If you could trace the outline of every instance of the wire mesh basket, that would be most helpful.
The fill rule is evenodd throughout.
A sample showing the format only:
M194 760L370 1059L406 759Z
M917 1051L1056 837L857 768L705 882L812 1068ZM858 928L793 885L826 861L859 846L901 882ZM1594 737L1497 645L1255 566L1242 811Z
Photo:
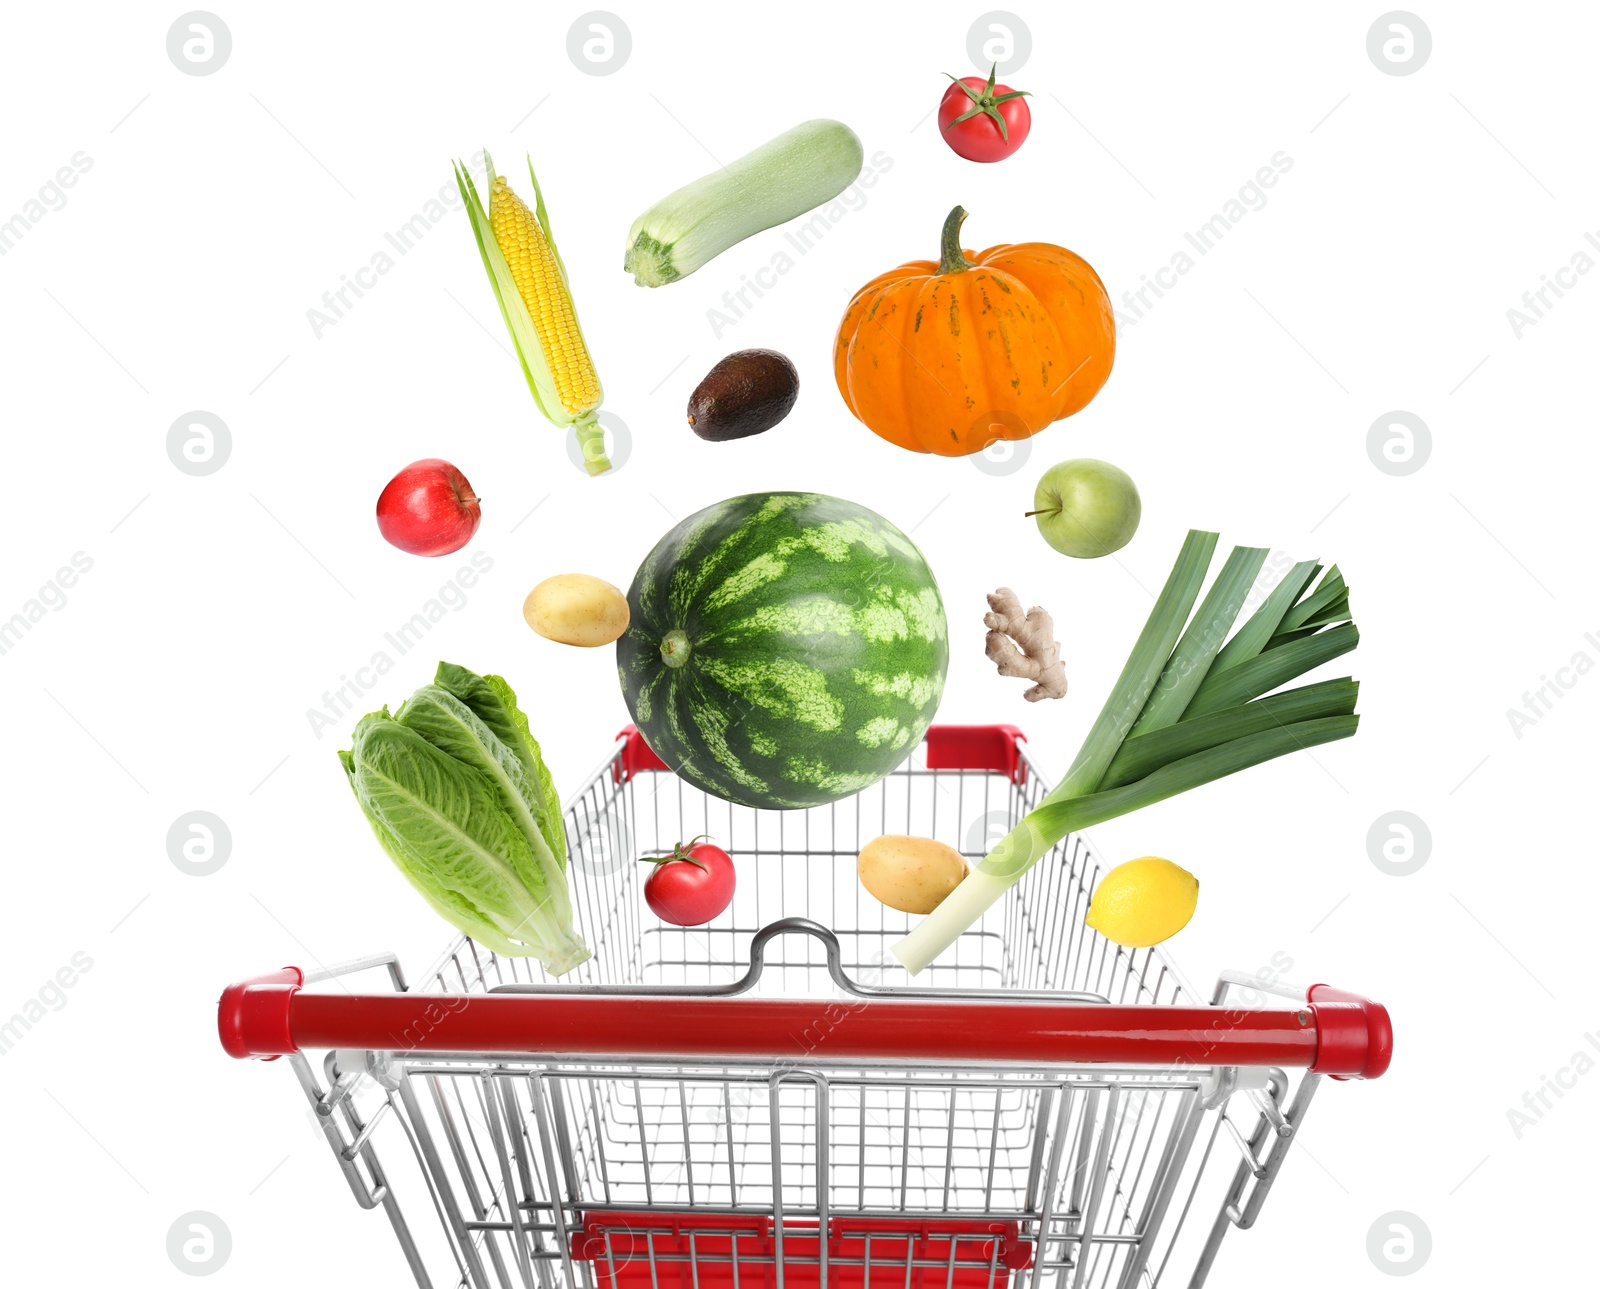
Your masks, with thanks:
M1159 949L1125 950L1082 923L1103 863L1081 835L1062 842L913 986L888 951L912 921L864 894L854 871L861 846L885 832L937 838L976 861L1048 790L1018 731L1000 727L936 727L905 765L856 797L804 811L761 811L713 799L667 771L631 727L565 809L576 924L594 956L556 983L526 959L501 958L463 937L414 985L389 954L310 974L291 967L228 988L218 1017L224 1046L234 1056L288 1056L360 1205L384 1208L419 1286L722 1289L793 1286L1091 1286L1202 1285L1229 1228L1252 1226L1322 1077L1376 1077L1386 1068L1392 1041L1382 1007L1323 985L1306 990L1228 972L1202 1000ZM705 833L735 857L739 884L732 906L705 928L670 927L648 912L639 857ZM394 992L362 995L304 987L373 968L388 968ZM1237 986L1295 999L1288 1009L1229 1003ZM319 1071L303 1051L329 1048Z

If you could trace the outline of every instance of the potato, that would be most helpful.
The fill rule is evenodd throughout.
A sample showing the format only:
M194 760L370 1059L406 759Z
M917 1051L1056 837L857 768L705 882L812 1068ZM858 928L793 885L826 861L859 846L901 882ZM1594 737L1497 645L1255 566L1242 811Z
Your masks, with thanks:
M630 615L626 597L618 588L603 580L586 574L573 573L553 576L538 584L528 595L523 606L523 615L529 626L539 634L554 641L580 647L597 647L612 643L627 630Z
M858 860L858 877L868 893L888 907L910 914L930 914L970 872L969 862L952 847L933 839L901 835L883 835L871 841L861 850Z

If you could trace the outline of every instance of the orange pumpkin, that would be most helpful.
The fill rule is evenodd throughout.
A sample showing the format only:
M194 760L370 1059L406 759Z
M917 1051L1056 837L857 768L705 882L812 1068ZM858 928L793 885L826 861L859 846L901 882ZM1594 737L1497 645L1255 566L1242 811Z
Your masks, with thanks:
M1101 279L1084 259L1058 246L1039 242L994 246L973 256L960 248L959 231L967 212L957 206L944 223L941 261L912 261L875 278L854 295L841 321L835 343L835 380L851 412L879 436L910 450L949 456L972 455L996 441L1024 439L1087 405L1110 375L1115 349L1114 313Z

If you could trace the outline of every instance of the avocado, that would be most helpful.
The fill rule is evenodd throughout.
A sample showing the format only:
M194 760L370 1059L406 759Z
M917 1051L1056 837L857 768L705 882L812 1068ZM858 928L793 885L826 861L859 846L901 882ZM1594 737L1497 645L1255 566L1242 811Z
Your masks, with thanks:
M688 402L688 423L699 437L710 442L724 442L764 433L784 419L792 409L798 394L798 374L792 362L784 354L768 349L747 349L730 354L718 362L695 388Z

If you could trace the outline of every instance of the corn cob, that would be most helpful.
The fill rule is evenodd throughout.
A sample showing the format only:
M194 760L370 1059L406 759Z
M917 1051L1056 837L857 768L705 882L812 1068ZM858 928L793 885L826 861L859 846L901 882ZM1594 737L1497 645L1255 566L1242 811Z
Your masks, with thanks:
M456 177L485 266L528 383L541 412L556 425L574 427L588 473L595 475L610 469L597 412L604 395L576 315L563 263L553 237L536 177L528 164L536 202L532 209L513 191L485 153L490 199L486 213L472 178L463 165L456 163Z
M534 321L543 353L554 377L561 404L567 413L575 415L595 409L601 401L600 384L576 319L575 310L560 267L550 249L543 229L528 206L512 191L503 176L496 176L491 186L489 209L491 226L500 249L508 263L522 299Z

